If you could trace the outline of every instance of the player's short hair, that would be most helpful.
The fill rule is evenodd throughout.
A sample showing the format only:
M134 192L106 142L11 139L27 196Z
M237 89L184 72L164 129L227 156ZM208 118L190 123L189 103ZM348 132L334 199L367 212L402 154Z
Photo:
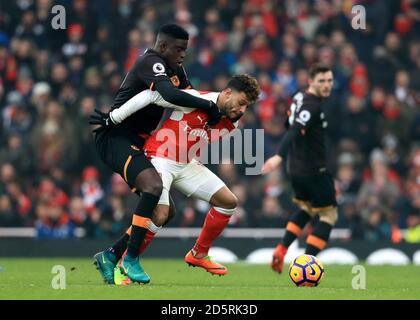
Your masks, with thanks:
M236 75L232 77L229 81L226 88L230 88L235 90L239 92L244 92L247 98L250 102L252 104L256 102L259 96L260 92L260 88L258 83L256 79L253 77L249 75L245 74L239 74L241 75Z
M175 39L189 40L189 35L187 31L183 28L175 24L165 24L159 29L158 34L163 34L171 37Z
M327 72L332 71L331 68L324 64L320 63L315 63L317 64L312 65L310 69L309 70L309 75L310 79L314 79L317 74L319 73L323 73Z

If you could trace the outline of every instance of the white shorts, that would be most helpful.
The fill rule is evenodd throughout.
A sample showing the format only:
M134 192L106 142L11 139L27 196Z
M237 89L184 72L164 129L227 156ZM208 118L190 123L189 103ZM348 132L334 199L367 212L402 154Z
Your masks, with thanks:
M212 196L226 184L221 179L202 164L196 160L193 160L189 163L179 163L169 159L158 157L152 157L151 162L161 176L163 183L163 190L158 204L169 205L169 192L172 186L173 187L188 197L191 197L203 200L209 202Z

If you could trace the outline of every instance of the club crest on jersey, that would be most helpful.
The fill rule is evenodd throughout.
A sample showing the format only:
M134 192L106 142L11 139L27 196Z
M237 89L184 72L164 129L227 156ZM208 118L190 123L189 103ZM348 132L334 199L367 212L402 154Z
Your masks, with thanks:
M173 85L177 87L180 85L180 81L178 77L175 75L170 78L170 79Z
M200 129L194 129L189 132L189 136L197 137L207 140L205 141L209 141L209 138L206 130Z

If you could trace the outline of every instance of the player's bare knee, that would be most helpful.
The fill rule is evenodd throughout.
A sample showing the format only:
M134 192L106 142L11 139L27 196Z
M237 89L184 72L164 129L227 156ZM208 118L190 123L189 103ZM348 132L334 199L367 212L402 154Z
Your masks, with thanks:
M154 211L152 220L155 225L159 227L160 227L166 223L168 219L169 213L169 206L163 205L158 205L155 209Z
M320 215L320 221L326 222L327 223L333 226L335 225L338 219L338 215L337 208L333 208L326 211L321 212Z
M166 221L162 224L165 225L171 220L175 217L176 213L176 209L174 204L173 206L171 201L171 204L169 208L168 215Z
M157 227L161 227L162 226L166 223L167 219L167 215L163 215L162 214L154 216L152 222L153 220L153 222Z
M225 186L219 190L215 193L214 193L209 202L215 207L218 207L230 210L236 208L238 204L238 200L236 196Z
M238 200L236 196L232 193L229 194L229 195L225 197L221 206L219 206L225 209L235 209L238 205Z

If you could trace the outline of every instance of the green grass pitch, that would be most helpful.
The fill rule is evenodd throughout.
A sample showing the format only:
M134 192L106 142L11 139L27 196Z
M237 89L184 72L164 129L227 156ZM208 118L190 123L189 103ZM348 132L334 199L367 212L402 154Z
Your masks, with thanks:
M105 285L90 259L73 259L65 258L43 259L30 259L0 258L0 299L96 299L189 300L201 299L205 300L220 299L273 299L277 300L288 299L420 299L420 266L366 266L366 290L356 290L352 289L352 266L325 266L325 276L320 286L313 288L299 288L294 285L287 274L277 275L266 265L253 265L242 263L229 265L229 274L223 277L213 276L201 269L188 267L181 259L144 259L142 264L153 280L147 285L132 284L124 287ZM63 265L66 271L66 288L62 290L52 289L53 276L52 269L54 265Z

